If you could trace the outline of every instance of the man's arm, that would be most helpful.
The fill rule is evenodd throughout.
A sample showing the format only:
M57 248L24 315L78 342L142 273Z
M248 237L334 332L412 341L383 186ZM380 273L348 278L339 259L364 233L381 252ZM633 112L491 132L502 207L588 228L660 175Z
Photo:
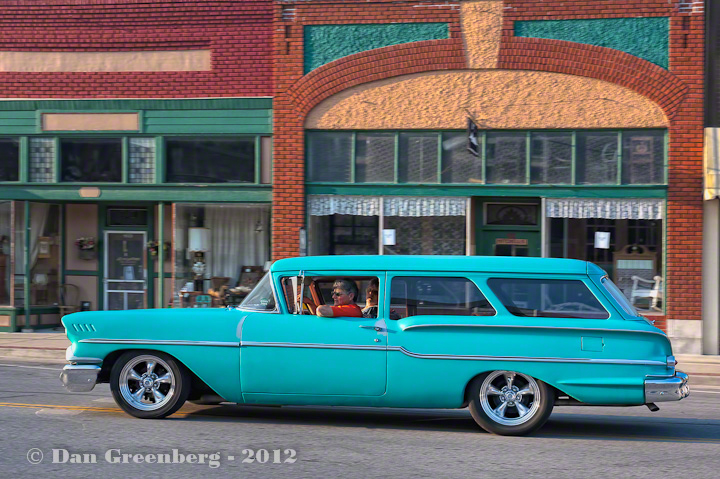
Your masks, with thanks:
M321 305L317 307L316 311L316 315L322 317L334 317L334 313L332 307L328 305Z

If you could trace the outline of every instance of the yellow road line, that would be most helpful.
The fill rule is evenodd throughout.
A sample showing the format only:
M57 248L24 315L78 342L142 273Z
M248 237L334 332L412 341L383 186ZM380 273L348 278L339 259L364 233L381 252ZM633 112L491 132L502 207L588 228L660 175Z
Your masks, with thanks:
M81 406L53 405L41 404L11 403L0 402L0 407L30 408L43 409L61 409L81 411L99 412L124 413L121 409L117 408L87 407ZM172 417L186 417L191 413L176 412Z

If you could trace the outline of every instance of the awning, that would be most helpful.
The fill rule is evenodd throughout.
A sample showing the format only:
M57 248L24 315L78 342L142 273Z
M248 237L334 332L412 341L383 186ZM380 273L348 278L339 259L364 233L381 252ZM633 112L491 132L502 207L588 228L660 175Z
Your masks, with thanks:
M466 212L467 199L463 197L383 197L383 215L388 216L413 217L436 216L465 216ZM366 216L379 216L381 197L361 196L314 195L308 195L308 213L313 216L323 216L336 214Z
M704 196L705 200L711 200L720 196L720 128L705 128L704 163Z
M644 219L655 220L662 219L663 213L663 199L557 199L547 198L546 203L546 216L552 218L590 218L613 219Z

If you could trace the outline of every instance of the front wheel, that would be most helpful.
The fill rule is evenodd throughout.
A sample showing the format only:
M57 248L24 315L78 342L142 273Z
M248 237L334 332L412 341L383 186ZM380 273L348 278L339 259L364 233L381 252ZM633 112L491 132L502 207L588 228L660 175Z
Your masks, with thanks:
M512 371L493 371L477 378L470 384L470 394L469 409L473 418L479 426L491 433L501 435L523 435L528 434L540 428L548 419L552 411L554 403L554 397L552 389L543 382L526 375Z
M191 382L190 377L185 368L170 356L161 352L138 351L128 351L119 357L111 369L110 378L110 389L117 404L126 412L136 417L148 419L163 418L176 412L184 403L189 395Z

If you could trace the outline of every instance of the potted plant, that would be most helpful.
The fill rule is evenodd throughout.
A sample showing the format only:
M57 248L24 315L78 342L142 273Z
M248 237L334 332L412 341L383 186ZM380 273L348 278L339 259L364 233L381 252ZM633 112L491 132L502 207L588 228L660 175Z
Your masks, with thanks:
M159 242L155 240L152 240L147 242L146 246L150 255L153 256L157 256L159 248ZM167 254L170 250L170 242L163 242L163 252ZM167 255L166 258L167 260Z
M78 248L78 255L80 259L87 260L91 260L95 258L95 249L96 243L94 237L81 237L75 240L75 244Z

